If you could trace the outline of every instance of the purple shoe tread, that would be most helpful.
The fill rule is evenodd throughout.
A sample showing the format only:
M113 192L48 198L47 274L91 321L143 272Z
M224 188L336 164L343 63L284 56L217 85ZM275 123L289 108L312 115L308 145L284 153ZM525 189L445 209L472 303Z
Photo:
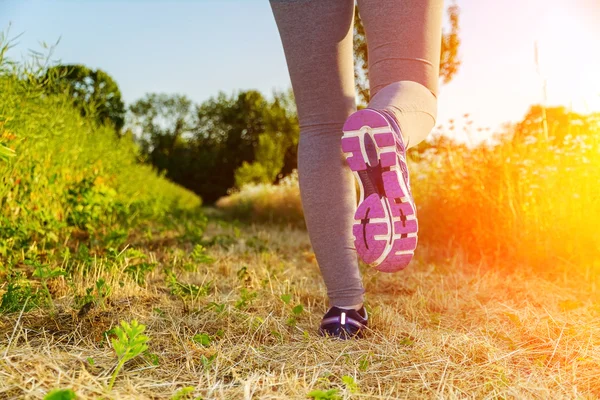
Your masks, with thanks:
M355 218L360 219L367 218L367 210L368 212L368 218L386 218L385 208L384 207L376 195L371 195L360 204L359 205L355 213Z
M397 142L393 128L384 115L372 109L364 109L356 112L349 117L343 127L342 149L346 155L349 168L355 172L366 170L369 166L365 163L366 155L362 153L361 142L364 138L365 132L371 134L378 149L377 153L379 165L385 170L381 173L384 193L381 198L376 194L372 194L361 202L357 207L353 229L355 247L360 258L377 270L384 272L394 272L404 269L411 262L417 242L418 223L416 219L416 211L412 203L404 200L411 195L404 191L400 181L405 179L401 171L398 153L402 154L403 144ZM377 129L377 133L370 133L370 129ZM389 128L387 132L381 128ZM407 216L414 216L408 220ZM403 186L408 187L407 183Z
M364 109L356 112L351 115L346 121L343 128L343 131L353 131L361 129L364 126L368 126L372 128L383 127L388 127L389 125L387 121L381 114L374 110L368 109Z
M394 135L391 131L388 133L383 133L375 134L374 137L376 142L378 146L385 147L390 146L394 146L396 142L395 141Z

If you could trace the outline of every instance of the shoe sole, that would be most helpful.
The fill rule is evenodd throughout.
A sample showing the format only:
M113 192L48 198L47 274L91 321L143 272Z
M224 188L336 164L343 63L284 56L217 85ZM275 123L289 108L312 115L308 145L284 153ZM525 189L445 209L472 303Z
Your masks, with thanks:
M375 110L363 109L352 114L344 124L341 143L348 165L352 171L360 187L360 198L354 217L353 234L355 238L355 247L360 258L372 267L383 272L394 272L406 268L412 259L417 245L418 225L415 208L400 168L400 162L406 163L398 156L396 135L385 116ZM372 193L365 199L365 185L376 186L376 193ZM370 182L363 182L364 177L358 176L360 171L368 171Z

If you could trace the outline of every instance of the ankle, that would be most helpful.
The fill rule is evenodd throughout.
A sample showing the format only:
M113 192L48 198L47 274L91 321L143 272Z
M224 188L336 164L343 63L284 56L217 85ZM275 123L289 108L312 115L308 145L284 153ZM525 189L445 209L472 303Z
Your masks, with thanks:
M341 309L353 309L358 311L363 305L363 303L358 303L360 304L345 306L335 306Z

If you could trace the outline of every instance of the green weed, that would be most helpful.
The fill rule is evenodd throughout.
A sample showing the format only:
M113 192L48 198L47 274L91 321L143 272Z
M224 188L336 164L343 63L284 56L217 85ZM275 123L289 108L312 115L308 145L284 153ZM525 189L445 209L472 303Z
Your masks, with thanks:
M77 398L77 397L74 391L70 389L55 389L47 394L44 398L44 400L73 400Z
M148 337L142 334L146 327L134 320L130 324L124 321L121 321L120 326L115 327L112 331L117 337L117 339L111 339L112 346L116 353L118 358L118 363L112 374L110 382L108 386L108 390L111 390L114 384L116 378L119 372L125 363L130 360L141 354L148 349L147 343L149 339Z

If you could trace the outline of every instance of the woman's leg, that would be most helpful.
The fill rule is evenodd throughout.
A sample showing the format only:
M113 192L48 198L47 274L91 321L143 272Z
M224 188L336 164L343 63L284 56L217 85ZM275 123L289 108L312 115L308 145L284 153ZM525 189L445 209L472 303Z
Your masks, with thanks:
M400 126L407 148L415 146L425 138L434 126L437 113L437 101L441 44L441 22L443 10L443 0L358 0L359 12L365 28L369 57L369 76L371 100L368 108L385 109L394 113Z
M356 110L353 68L353 52L352 43L354 0L270 0L283 45L297 106L300 125L300 134L298 154L299 184L308 233L325 283L331 304L335 306L350 306L362 303L364 291L353 242L352 227L356 203L355 185L352 173L347 167L340 146L343 125L348 116Z

